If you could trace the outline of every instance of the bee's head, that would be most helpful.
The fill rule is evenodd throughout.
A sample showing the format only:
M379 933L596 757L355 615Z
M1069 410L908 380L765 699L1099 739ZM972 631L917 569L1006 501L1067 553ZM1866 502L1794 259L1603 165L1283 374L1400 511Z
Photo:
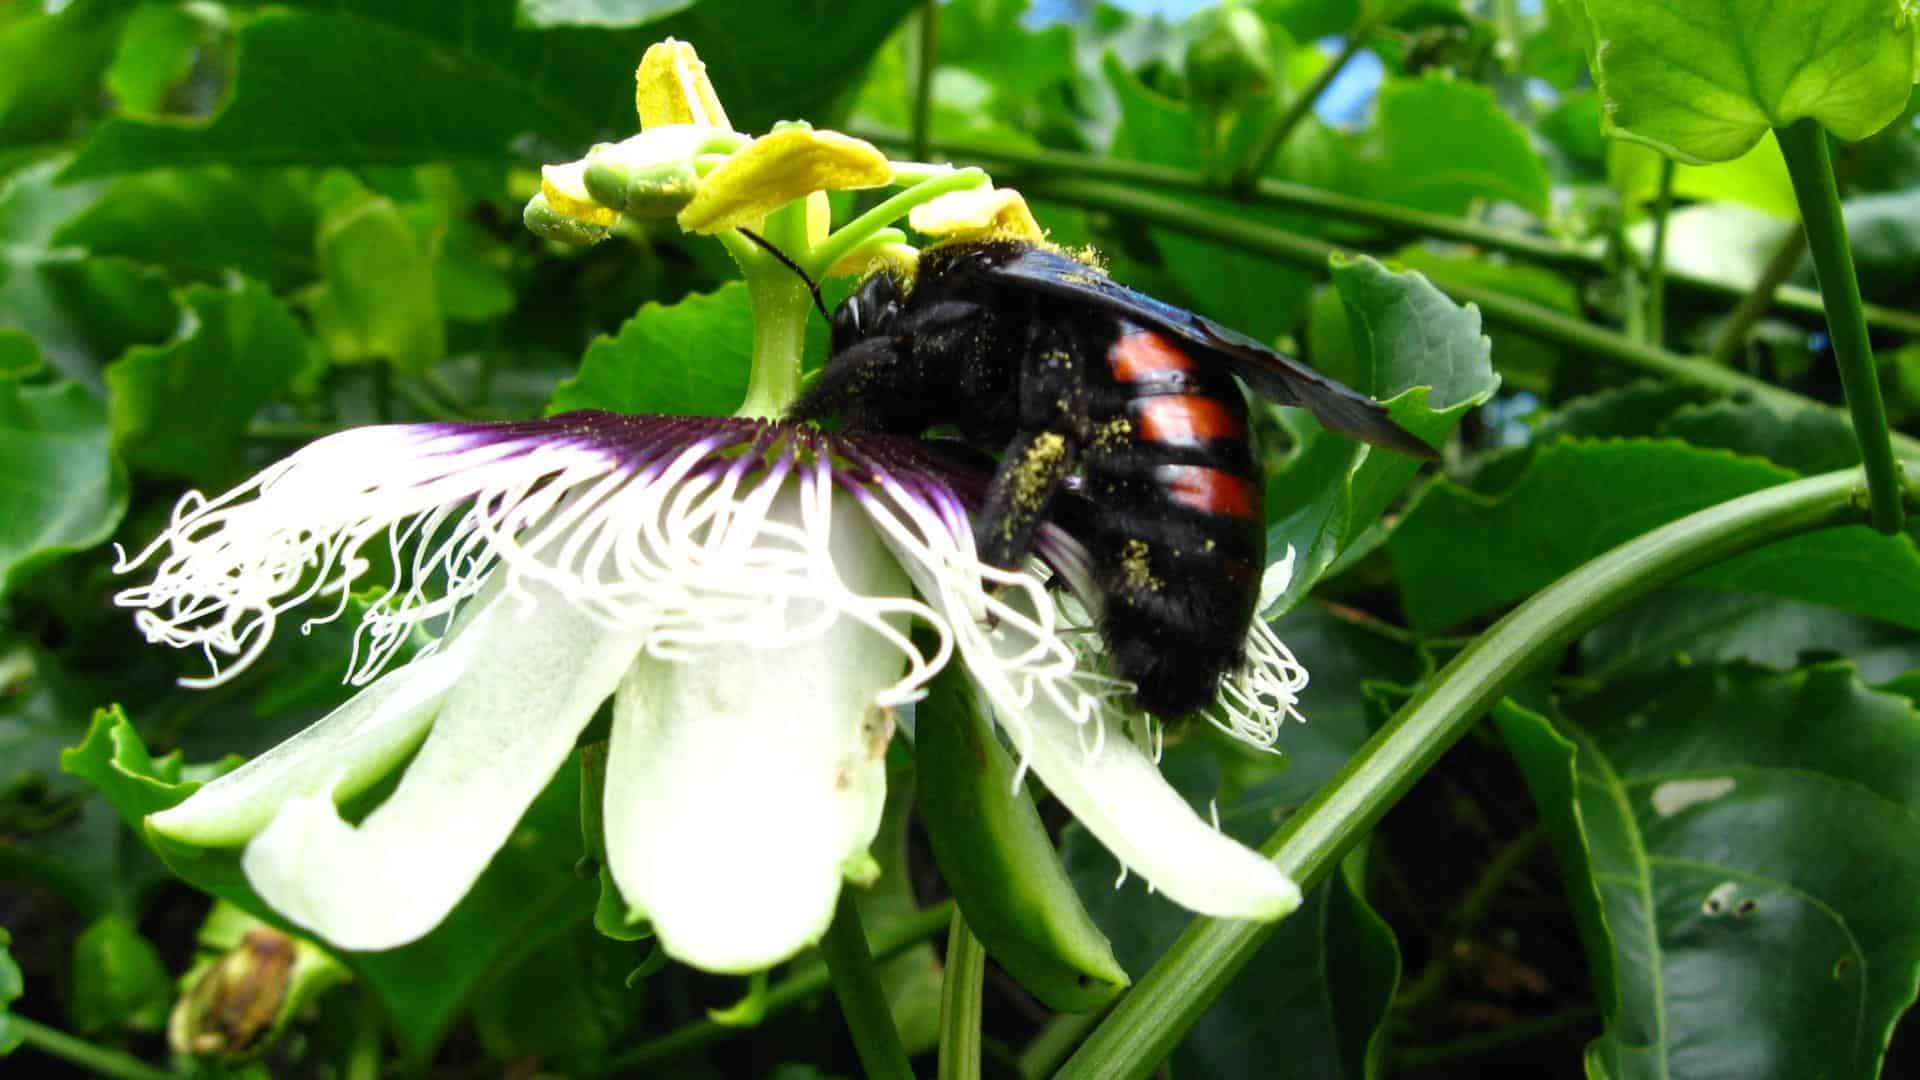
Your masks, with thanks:
M906 289L901 279L890 272L883 270L870 276L836 308L831 320L833 353L837 354L866 338L890 331L905 301Z

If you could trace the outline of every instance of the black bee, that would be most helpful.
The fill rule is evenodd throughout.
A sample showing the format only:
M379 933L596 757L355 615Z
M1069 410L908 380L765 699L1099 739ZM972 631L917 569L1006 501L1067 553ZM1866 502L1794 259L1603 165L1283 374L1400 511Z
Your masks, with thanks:
M1116 283L1094 267L1054 251L1015 241L937 245L922 254L914 284L885 271L869 277L831 316L833 356L789 412L792 420L819 420L837 414L850 429L912 434L951 424L968 444L1002 455L974 530L982 559L1007 569L1022 564L1042 520L1053 520L1089 545L1104 600L1100 629L1120 674L1135 683L1137 704L1161 717L1179 717L1212 701L1220 677L1239 663L1266 559L1263 476L1249 439L1248 411L1233 375L1273 402L1307 407L1327 428L1403 453L1432 457L1432 449L1393 422L1380 404L1234 331Z

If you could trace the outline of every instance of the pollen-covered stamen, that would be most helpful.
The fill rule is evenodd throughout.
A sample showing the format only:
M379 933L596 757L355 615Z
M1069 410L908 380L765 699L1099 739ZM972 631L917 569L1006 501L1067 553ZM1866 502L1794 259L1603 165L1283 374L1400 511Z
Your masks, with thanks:
M357 683L373 679L413 627L434 619L443 625L488 582L524 604L537 584L610 627L644 631L644 650L663 659L688 660L714 644L785 647L824 633L842 615L866 626L909 658L907 675L875 702L886 707L913 700L951 650L946 642L932 659L916 650L902 628L914 617L939 622L933 610L908 596L862 596L841 581L830 553L841 438L794 426L747 420L638 417L579 412L539 421L491 425L434 424L367 429L323 439L219 499L184 498L169 528L147 549L118 563L121 573L157 561L155 580L118 595L152 640L203 649L215 667L208 683L232 676L263 649L281 613L318 596L335 600L314 622L339 617L351 588L374 572L368 544L384 543L392 577L360 625L352 676ZM900 491L934 522L965 523L964 504L943 482L952 472L889 442L884 451L898 461Z

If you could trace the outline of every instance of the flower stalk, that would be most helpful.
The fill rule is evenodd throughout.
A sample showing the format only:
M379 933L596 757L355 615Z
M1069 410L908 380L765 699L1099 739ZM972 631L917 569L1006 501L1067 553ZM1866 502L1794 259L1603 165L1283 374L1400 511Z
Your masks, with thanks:
M1799 206L1826 312L1829 332L1869 483L1874 528L1891 535L1902 528L1903 510L1887 419L1863 314L1859 286L1851 255L1824 128L1815 120L1808 117L1776 131Z
M844 890L839 899L836 915L820 945L836 995L866 1075L877 1080L913 1080L914 1074L877 976L854 898Z
M970 930L963 915L956 910L950 925L942 986L938 1072L939 1080L977 1080L981 1073L982 1047L982 996L986 951Z

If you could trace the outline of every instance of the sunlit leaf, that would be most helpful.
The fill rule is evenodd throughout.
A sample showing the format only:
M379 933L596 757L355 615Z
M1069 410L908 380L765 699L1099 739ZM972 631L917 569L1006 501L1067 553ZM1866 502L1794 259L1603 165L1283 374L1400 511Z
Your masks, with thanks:
M1776 3L1771 0L1565 0L1585 35L1591 68L1606 103L1605 118L1613 134L1644 142L1682 161L1697 163L1731 160L1750 149L1766 131L1810 116L1842 139L1861 140L1886 125L1905 108L1913 83L1916 57L1911 9L1900 0L1825 0L1819 3Z

